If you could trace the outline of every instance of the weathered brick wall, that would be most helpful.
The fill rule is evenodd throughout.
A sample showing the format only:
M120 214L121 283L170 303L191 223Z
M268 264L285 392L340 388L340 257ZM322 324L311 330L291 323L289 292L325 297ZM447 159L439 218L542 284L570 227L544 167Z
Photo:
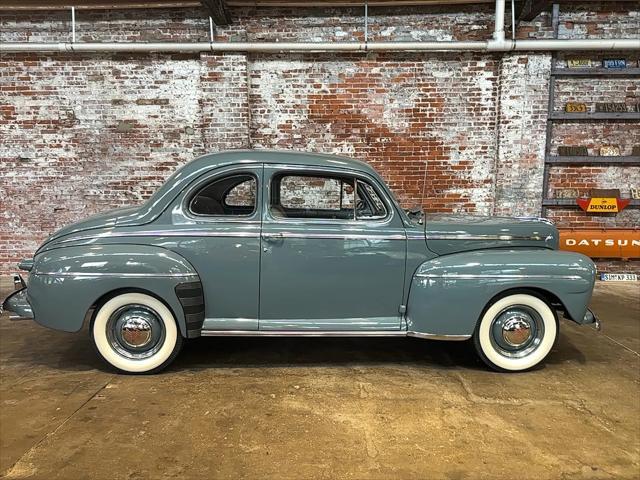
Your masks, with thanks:
M492 179L495 143L495 96L496 62L494 58L480 55L463 54L452 60L443 55L426 58L419 54L370 54L366 56L342 56L338 59L312 55L302 55L294 60L262 56L253 59L251 70L251 146L258 148L290 148L338 153L365 159L380 171L403 203L408 206L423 203L429 211L451 212L456 211L490 213L492 206ZM427 169L427 187L422 201L425 165Z
M549 77L551 57L547 54L524 55L519 53L506 55L501 60L499 105L498 146L496 170L494 214L503 215L538 215L542 205L542 191L549 85Z
M459 53L265 54L206 54L196 55L130 54L0 54L0 272L12 272L18 259L29 255L54 229L85 216L114 207L140 203L176 168L201 153L231 148L288 148L344 154L367 160L381 172L406 207L422 203L427 211L535 215L540 212L550 55ZM329 9L261 10L234 10L234 24L216 31L220 41L343 41L363 38L362 9ZM148 11L78 12L76 29L78 41L208 41L207 15L198 8ZM372 9L368 32L370 40L476 40L490 37L494 9L489 5L480 7ZM637 36L638 11L625 3L604 7L592 4L563 9L560 33L563 38ZM68 12L31 13L0 16L0 41L66 41L71 36ZM564 168L553 172L549 188L621 188L625 194L629 185L640 185L639 169L592 168L574 171ZM558 81L559 109L566 100L613 101L638 98L638 80L620 82ZM602 135L627 149L639 142L637 124L616 123L591 126L569 122L556 128L561 137L596 148ZM589 217L575 209L549 212L563 224L624 226L639 225L638 210L627 210L617 217ZM519 37L542 38L552 35L548 13L519 29Z

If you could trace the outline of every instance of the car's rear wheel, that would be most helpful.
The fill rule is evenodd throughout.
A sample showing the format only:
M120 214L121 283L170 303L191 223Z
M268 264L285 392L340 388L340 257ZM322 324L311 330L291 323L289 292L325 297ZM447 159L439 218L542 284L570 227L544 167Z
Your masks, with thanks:
M479 355L484 362L496 371L521 371L530 369L537 365L545 359L551 350L557 338L558 326L557 317L554 310L542 299L530 294L519 293L506 296L497 300L488 307L480 320L474 333L474 344Z
M178 329L175 318L167 306L159 300L149 295L141 293L123 293L110 299L101 306L94 317L91 327L91 333L94 344L100 356L111 366L124 373L155 373L169 365L178 354L183 344L183 339Z

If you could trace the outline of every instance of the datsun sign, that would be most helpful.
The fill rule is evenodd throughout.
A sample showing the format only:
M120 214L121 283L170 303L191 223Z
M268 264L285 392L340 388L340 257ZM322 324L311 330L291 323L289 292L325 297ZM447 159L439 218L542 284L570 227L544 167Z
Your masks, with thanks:
M640 258L640 229L560 229L560 249L581 253L593 258Z

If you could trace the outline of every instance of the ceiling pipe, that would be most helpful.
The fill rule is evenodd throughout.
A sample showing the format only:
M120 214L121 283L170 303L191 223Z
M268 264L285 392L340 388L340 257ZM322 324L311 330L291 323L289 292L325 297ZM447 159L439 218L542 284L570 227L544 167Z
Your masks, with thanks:
M332 52L336 51L351 52L380 51L398 52L403 51L484 51L493 52L516 51L554 51L567 50L571 51L624 50L640 50L640 39L592 39L588 40L525 40L433 42L295 42L210 42L189 43L169 42L146 43L130 42L103 43L99 42L53 43L37 43L25 42L0 44L0 53L35 52L39 53L68 52L109 52L138 53L147 52L170 53L225 52L263 52L267 53L302 52Z

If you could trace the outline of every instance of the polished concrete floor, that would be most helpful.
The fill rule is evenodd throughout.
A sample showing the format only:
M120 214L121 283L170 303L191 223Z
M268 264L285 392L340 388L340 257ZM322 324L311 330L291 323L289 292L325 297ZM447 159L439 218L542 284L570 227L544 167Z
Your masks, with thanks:
M10 322L5 312L0 321L0 477L12 479L131 479L164 478L409 479L640 479L640 284L598 285L592 306L604 319L603 333L562 320L560 339L543 368L520 374L499 374L486 370L467 343L442 343L411 339L200 339L190 343L168 372L154 376L120 376L110 371L95 357L86 330L75 335L51 331L28 321Z

